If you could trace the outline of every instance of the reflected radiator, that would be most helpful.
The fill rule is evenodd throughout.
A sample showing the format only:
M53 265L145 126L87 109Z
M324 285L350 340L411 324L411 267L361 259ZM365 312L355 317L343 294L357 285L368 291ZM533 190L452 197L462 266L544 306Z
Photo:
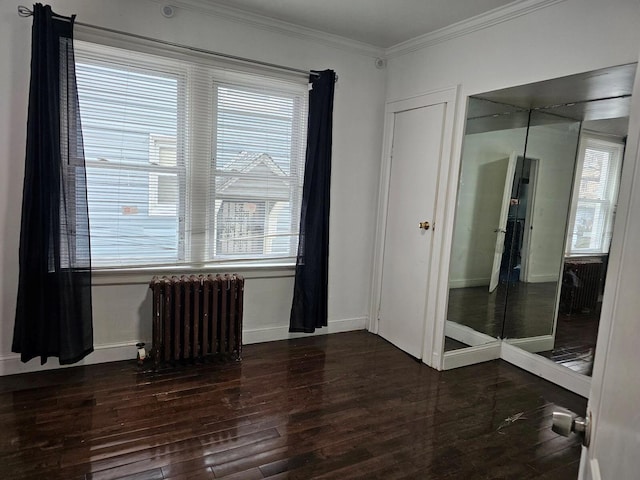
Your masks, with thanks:
M242 327L244 279L241 275L226 275L154 276L150 283L153 300L153 337L152 354L156 367L163 362L172 361L202 359L208 356L219 354L229 354L240 360L242 348Z
M604 264L601 258L566 260L564 265L563 282L561 294L561 304L563 307L563 313L578 313L584 310L592 310L596 308L600 293L602 277L604 269Z

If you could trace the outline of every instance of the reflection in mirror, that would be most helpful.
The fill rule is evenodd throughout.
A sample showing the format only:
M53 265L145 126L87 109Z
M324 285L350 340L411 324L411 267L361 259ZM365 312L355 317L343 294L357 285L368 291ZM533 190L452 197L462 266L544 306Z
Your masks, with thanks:
M555 299L557 307L550 339L542 342L532 350L583 375L591 375L601 310L603 293L615 212L627 124L625 119L616 118L583 122L573 180L573 192L569 202L561 264L560 281ZM590 102L590 110L616 110L610 99L597 102ZM565 109L564 114L576 118L580 117L579 106ZM511 321L505 318L505 328ZM614 103L620 104L620 99L613 99Z
M507 221L508 205L515 167L519 153L524 152L529 114L527 110L474 98L469 98L468 117L463 146L450 272L450 289L445 350L491 342L502 335L506 290L497 286Z
M450 270L445 351L481 345L501 339L523 349L540 355L582 374L590 376L600 316L600 312L630 105L630 98L636 67L635 63L470 97L460 172Z
M532 111L530 119L525 156L521 169L515 172L508 218L508 229L504 245L501 280L507 293L508 304L500 337L504 339L518 339L511 342L529 351L549 350L552 344L558 287L560 279L565 237L580 129L580 122L542 111ZM530 178L533 169L534 178Z

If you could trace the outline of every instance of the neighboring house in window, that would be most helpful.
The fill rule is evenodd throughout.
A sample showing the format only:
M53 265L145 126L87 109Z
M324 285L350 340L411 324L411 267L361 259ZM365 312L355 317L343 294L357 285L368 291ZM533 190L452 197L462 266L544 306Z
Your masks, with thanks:
M290 209L291 199L290 177L277 165L269 155L262 153L251 153L243 151L228 165L216 172L215 205L216 238L215 247L217 256L268 256L287 252L290 240L291 222L292 217Z
M177 171L177 157L176 136L149 134L149 163L160 167L159 171L154 171L149 174L149 188L148 192L149 210L149 216L176 216L178 212L179 196L179 181Z

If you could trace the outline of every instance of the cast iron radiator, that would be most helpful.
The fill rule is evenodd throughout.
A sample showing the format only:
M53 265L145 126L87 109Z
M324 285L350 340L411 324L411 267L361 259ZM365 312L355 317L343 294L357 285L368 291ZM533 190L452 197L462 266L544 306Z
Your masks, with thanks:
M224 275L154 276L149 285L153 293L153 336L152 355L156 368L161 363L170 361L202 359L208 356L220 354L232 355L239 360L241 356L242 346L242 327L244 280L243 276L226 274Z
M564 264L563 283L561 291L561 305L563 307L563 313L579 313L586 309L590 311L596 308L600 293L602 283L602 277L604 270L604 264L601 258L587 258L583 259L567 259Z

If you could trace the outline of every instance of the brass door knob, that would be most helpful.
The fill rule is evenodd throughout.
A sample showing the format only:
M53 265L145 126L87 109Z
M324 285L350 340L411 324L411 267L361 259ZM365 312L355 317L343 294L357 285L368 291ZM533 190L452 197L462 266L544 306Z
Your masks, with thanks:
M424 230L428 230L430 227L430 226L429 222L425 221L421 222L419 222L419 228Z

